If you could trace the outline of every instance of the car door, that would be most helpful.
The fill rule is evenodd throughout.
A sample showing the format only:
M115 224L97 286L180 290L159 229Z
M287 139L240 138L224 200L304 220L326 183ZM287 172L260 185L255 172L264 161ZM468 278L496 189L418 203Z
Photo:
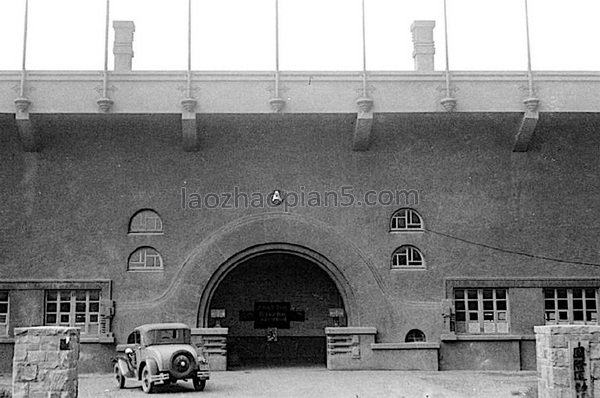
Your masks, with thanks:
M139 332L134 331L129 335L127 339L127 343L117 349L120 351L124 351L124 355L118 356L118 362L122 372L124 376L129 377L137 377L137 368L138 358L136 353L139 349L140 344L139 341Z
M132 363L136 370L141 360L141 340L139 331L134 331L128 338L128 347L130 344L134 354L132 357Z
M126 349L129 348L134 352L128 356L130 361L131 366L137 376L138 365L141 359L141 346L140 331L134 331L129 335L127 340Z

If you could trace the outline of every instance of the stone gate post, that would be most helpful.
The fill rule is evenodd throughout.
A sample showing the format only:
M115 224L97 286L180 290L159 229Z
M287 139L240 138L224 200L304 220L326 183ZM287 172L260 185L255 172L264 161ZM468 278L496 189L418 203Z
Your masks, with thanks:
M78 381L77 362L79 358L79 329L70 327L46 327L14 328L15 342L13 364L13 398L47 398L51 397L74 398L78 397Z
M600 380L600 325L548 325L548 326L535 326L538 386L538 398L583 398L600 397L600 388L595 386L596 380Z

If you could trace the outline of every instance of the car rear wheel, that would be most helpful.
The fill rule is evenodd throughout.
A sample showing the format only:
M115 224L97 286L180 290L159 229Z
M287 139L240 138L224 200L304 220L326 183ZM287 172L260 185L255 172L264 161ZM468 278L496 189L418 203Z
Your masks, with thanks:
M121 371L121 370L118 364L115 364L114 371L114 373L115 379L118 385L119 389L123 389L125 386L125 377Z
M150 380L151 375L148 366L147 366L143 368L142 377L142 389L145 393L149 394L154 392L154 383Z
M206 383L206 380L201 380L196 377L194 377L193 380L194 389L197 391L203 391L205 387Z

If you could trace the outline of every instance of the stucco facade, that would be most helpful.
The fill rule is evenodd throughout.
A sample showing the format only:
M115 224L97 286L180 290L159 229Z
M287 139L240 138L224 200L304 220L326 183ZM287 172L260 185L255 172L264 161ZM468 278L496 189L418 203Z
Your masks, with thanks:
M133 327L148 322L181 321L198 328L215 326L210 316L211 302L223 280L240 265L277 252L315 265L342 298L345 317L338 326L325 314L303 334L300 321L279 332L281 342L287 334L314 335L318 329L325 347L325 327L374 327L373 343L362 348L361 357L348 365L366 368L413 368L406 336L411 329L421 330L434 353L429 362L416 368L463 369L534 369L535 361L534 325L544 325L544 288L599 288L599 267L574 262L593 262L598 252L600 190L598 153L600 118L595 114L553 114L541 117L528 153L513 153L511 139L521 117L518 113L418 114L376 113L373 143L367 152L353 152L348 135L356 118L351 114L202 115L197 118L203 146L197 153L180 150L180 119L175 115L33 115L44 140L41 152L22 151L12 116L3 115L0 125L2 190L0 204L3 229L1 250L2 286L10 295L8 331L1 344L3 369L10 365L13 327L45 324L45 291L56 289L90 289L85 283L100 285L110 326L101 337L82 337L81 363L84 371L107 368L115 343L122 342ZM193 208L192 194L233 193L311 192L340 191L350 186L358 203L367 191L416 191L419 199L407 196L411 203L341 206L278 205L246 206L241 195L237 208ZM508 333L456 333L451 326L454 289L507 288L509 305ZM128 258L138 247L154 247L162 257L162 268L154 273L128 270ZM141 209L153 209L163 220L162 234L135 234L128 231L131 218ZM417 210L425 227L420 231L390 232L390 219L396 210L407 207ZM393 250L407 243L420 249L425 266L417 269L391 268ZM292 281L283 300L309 315L310 300L301 298ZM219 326L236 329L239 308L225 308L227 316ZM561 263L528 255L566 260ZM251 299L260 301L260 287Z

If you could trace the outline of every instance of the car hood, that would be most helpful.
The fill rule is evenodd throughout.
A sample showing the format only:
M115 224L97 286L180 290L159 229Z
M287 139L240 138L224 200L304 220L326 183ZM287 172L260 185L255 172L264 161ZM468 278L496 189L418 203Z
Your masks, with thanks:
M168 344L163 345L154 345L146 347L148 355L155 358L161 371L169 368L169 363L173 354L176 352L185 351L191 353L196 363L198 359L196 351L192 346L185 344Z

